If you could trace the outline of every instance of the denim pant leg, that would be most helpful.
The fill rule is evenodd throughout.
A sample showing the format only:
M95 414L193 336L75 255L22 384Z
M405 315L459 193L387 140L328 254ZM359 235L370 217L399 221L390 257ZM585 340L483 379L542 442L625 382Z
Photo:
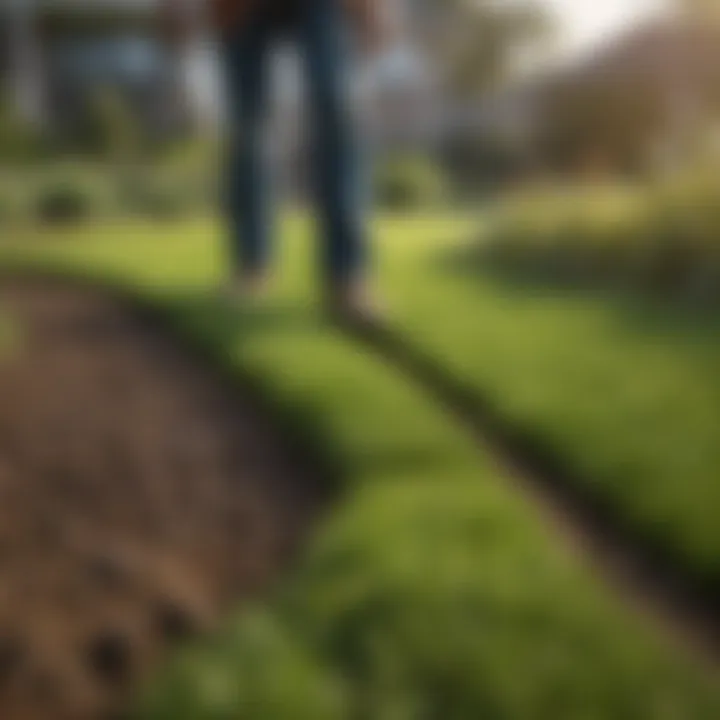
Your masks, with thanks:
M365 213L364 201L365 187L358 133L354 125L349 66L349 37L345 14L338 0L315 0L307 4L299 28L299 39L305 63L313 136L314 169L324 235L323 253L325 278L330 282L340 282L354 279L362 275L367 257L364 217Z
M270 29L259 19L251 22L237 35L225 40L222 52L224 60L230 125L229 163L226 190L226 207L230 221L230 256L234 269L246 272L256 272L265 268L269 262L271 225L270 214L270 184L267 154L267 125L269 106L269 71L272 40Z

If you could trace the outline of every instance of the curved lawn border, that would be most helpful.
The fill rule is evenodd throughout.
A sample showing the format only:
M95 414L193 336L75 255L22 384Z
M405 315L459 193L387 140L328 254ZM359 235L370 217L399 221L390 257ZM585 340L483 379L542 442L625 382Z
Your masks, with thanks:
M49 278L0 278L0 304L6 305L19 334L15 352L0 356L0 711L3 720L109 717L127 698L128 689L148 676L178 643L214 626L230 611L271 588L288 570L332 498L330 476L299 452L291 453L271 418L192 352L161 324L105 289Z
M668 336L662 334L663 313L639 301L634 311L609 295L570 297L531 286L509 285L472 265L461 269L455 254L468 247L456 235L448 245L433 241L388 249L386 272L398 313L397 330L421 362L431 365L456 397L462 397L466 410L487 422L502 444L510 445L538 475L543 475L596 521L641 550L648 564L667 575L669 583L685 589L712 612L720 603L720 532L715 509L720 499L717 465L720 460L720 416L713 405L719 387L713 380L712 363L720 357L715 347L706 345L689 317L683 331L676 319L667 318ZM682 346L672 347L675 331Z
M259 318L229 315L203 293L180 293L175 281L193 278L193 268L175 269L171 283L160 268L153 280L137 286L130 274L104 267L136 299L160 309L167 321L235 373L253 381L277 411L320 454L332 456L343 481L344 497L297 569L264 608L245 614L215 638L186 650L143 695L136 717L174 720L241 716L262 720L342 718L582 718L712 718L720 715L720 696L711 676L608 594L570 549L557 544L527 501L513 493L500 472L410 380L323 326L310 311L295 303Z

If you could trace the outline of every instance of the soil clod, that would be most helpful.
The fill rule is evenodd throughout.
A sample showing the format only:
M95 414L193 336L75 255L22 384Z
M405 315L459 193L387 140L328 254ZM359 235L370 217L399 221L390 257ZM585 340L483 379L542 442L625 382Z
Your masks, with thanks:
M0 688L2 688L3 684L11 679L14 674L19 668L25 657L25 648L22 642L16 637L0 637Z
M181 640L192 635L200 630L202 623L190 610L177 604L167 603L160 606L157 611L157 623L161 636L168 641L174 641Z
M132 646L128 637L119 632L105 631L92 640L89 646L87 656L88 664L94 675L104 682L113 684L123 682L128 679L132 664Z
M54 281L7 279L0 284L0 304L22 331L22 344L5 355L0 366L0 714L1 720L104 718L122 713L136 680L152 670L171 645L214 625L257 589L258 576L272 581L288 563L267 549L287 542L299 548L324 500L314 472L296 457L258 406L173 337L161 324L101 291Z

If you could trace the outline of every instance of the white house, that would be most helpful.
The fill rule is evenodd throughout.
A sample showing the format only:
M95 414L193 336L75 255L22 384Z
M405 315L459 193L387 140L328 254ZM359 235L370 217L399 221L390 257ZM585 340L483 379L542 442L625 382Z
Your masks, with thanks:
M20 111L28 120L57 128L71 122L91 93L100 86L116 86L122 89L141 117L153 126L162 127L184 108L179 107L173 64L158 41L154 17L155 0L0 0L0 68L0 78Z
M0 77L4 75L14 100L29 119L56 124L66 119L88 91L101 84L121 85L151 121L160 123L168 112L178 112L178 94L184 95L188 105L184 110L195 122L213 124L220 120L223 113L214 48L201 26L178 66L177 57L170 61L157 39L155 21L157 0L0 0ZM385 11L393 14L401 28L398 43L366 67L358 83L371 115L369 123L373 135L382 144L426 140L433 128L433 81L431 69L423 59L421 44L414 41L429 13L426 0L385 0ZM297 69L287 56L278 62L278 114L293 125L298 112ZM203 0L187 0L193 4Z

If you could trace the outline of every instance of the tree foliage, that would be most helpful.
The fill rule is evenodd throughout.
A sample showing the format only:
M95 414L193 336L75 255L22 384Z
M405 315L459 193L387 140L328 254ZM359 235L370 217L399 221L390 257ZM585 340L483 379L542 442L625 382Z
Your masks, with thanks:
M444 0L443 5L443 18L436 50L439 65L442 69L447 86L455 93L464 96L473 96L482 93L504 76L520 53L537 47L551 39L553 26L549 15L537 0L516 0L512 2L499 2L495 0Z
M8 98L6 94L0 86L0 163L11 163L24 162L32 159L39 151L39 140L35 131L18 114L14 105Z
M121 164L136 160L141 152L144 139L142 129L129 104L122 94L111 88L105 88L89 96L81 123L80 136L85 150L113 163Z

